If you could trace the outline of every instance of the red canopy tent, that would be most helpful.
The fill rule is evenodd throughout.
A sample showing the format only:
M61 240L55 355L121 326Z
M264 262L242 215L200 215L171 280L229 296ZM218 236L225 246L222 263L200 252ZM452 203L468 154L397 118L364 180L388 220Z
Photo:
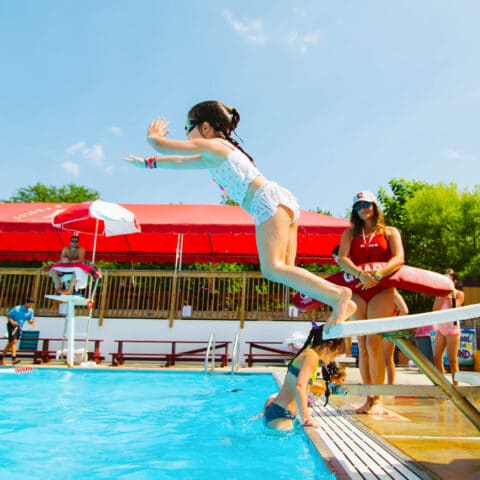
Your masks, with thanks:
M140 233L110 237L100 237L97 244L97 259L106 261L161 262L175 262L179 234L184 234L182 257L183 263L200 262L225 262L258 263L253 221L241 207L220 205L187 205L121 204L133 213L141 227ZM62 248L69 243L71 232L62 231L52 225L52 218L58 213L73 204L61 203L2 203L0 207L0 260L40 260L58 260ZM350 225L347 220L307 211L301 211L299 226L297 263L331 263L331 251L340 241L341 234ZM90 254L93 247L93 235L80 234L80 243Z

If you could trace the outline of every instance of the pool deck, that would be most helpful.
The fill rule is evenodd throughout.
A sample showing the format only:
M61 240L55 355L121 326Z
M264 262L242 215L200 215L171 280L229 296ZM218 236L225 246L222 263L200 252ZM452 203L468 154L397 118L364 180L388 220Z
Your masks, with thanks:
M480 433L449 400L438 398L420 398L412 396L383 396L383 403L389 413L379 416L355 414L355 409L364 403L365 396L349 395L345 397L332 394L329 407L324 408L317 402L313 413L320 416L330 428L325 428L325 433L343 428L342 423L355 439L365 437L365 446L356 448L365 449L357 456L364 457L368 450L379 450L383 445L387 454L392 453L394 459L400 459L404 465L411 464L418 475L406 473L395 473L390 476L381 473L377 476L365 476L355 473L334 469L339 480L361 478L396 478L449 479L454 478L469 479L480 478ZM416 368L397 367L395 385L432 385L429 379ZM285 374L285 367L259 367L240 368L238 373L271 373L281 380ZM122 367L112 367L105 365L101 368L121 370L128 369L158 369L158 365L138 364L130 363ZM361 384L358 368L347 367L347 384ZM175 367L159 368L164 371L177 370L202 370L198 365L179 365ZM329 455L321 450L328 447L329 439L324 437L323 432L320 436L327 442L314 442L324 458ZM62 367L64 364L53 362L47 366L41 366L36 368ZM219 372L230 372L230 367L215 369ZM480 397L475 402L476 408L480 410ZM355 454L346 453L346 458ZM342 432L340 438L347 434ZM343 455L336 454L337 459ZM23 367L28 362L22 362Z
M361 432L365 432L374 439L392 446L399 457L403 457L405 463L412 459L421 469L425 469L426 478L450 479L454 478L471 479L480 478L480 433L449 400L438 398L420 398L412 396L383 396L383 403L388 412L387 415L375 416L354 413L356 409L363 404L365 397L350 395L346 397L334 395L330 397L330 402L335 411L325 412L327 419L333 415L340 417L359 427ZM396 385L432 385L429 379L416 368L396 367ZM347 383L361 383L358 368L347 368ZM480 410L480 399L476 398L475 405ZM419 478L414 476L398 477L399 478ZM314 409L320 413L323 407ZM392 477L378 476L377 478L396 478Z

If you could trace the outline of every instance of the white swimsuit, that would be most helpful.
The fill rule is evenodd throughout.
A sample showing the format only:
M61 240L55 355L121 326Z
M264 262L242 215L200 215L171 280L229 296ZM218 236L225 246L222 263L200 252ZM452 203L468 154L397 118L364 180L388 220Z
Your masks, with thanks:
M242 206L250 184L260 173L258 170L246 155L238 149L233 148L223 162L217 167L209 169L214 180L221 188L225 190L232 199Z
M214 180L234 201L243 206L244 201L250 184L260 173L256 167L242 151L236 148L228 147L232 149L229 154L221 164L217 167L209 169ZM249 213L253 216L255 225L258 226L274 215L279 205L284 205L292 211L293 218L292 223L297 221L299 216L300 211L298 203L293 194L286 189L273 182L267 182L255 192L250 204Z

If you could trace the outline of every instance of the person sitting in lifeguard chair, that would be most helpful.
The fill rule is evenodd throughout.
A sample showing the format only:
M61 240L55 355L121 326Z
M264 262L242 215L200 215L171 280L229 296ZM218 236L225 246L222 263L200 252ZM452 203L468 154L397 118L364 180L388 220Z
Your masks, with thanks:
M68 272L62 272L53 266L50 270L50 275L55 285L55 294L64 294L68 295L72 294L75 288L77 281L75 270ZM64 247L62 250L59 263L60 265L68 267L69 266L64 264L83 264L85 259L85 249L79 246L79 238L78 234L73 234L70 240L70 246ZM70 282L66 288L63 287L61 277L67 273L71 276Z

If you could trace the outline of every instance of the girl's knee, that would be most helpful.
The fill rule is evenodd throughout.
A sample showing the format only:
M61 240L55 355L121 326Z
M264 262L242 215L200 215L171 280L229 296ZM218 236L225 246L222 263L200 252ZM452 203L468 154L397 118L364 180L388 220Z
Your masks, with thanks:
M279 278L281 278L281 274L282 270L281 265L271 264L266 265L262 263L260 267L261 269L262 276L268 280L273 281L278 281Z

